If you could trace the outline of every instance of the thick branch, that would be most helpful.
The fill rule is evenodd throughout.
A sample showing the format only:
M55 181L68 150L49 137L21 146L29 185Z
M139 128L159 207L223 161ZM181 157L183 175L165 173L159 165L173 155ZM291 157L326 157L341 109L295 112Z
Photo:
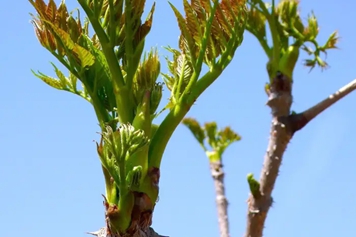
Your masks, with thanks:
M325 110L344 97L356 89L356 79L355 79L349 83L341 88L333 94L332 94L328 97L322 101L301 113L289 116L292 124L293 133L301 129L311 121Z
M288 117L290 113L290 108L292 103L291 84L291 80L283 75L279 73L272 81L268 95L269 96L267 104L271 109L272 113L272 122L269 142L260 177L260 195L250 195L248 199L248 204L247 227L245 237L262 237L264 226L268 211L273 202L272 199L271 194L279 172L279 168L281 164L283 155L292 136L288 120Z
M290 80L283 75L279 74L273 81L268 92L269 98L267 104L272 109L272 122L270 138L260 178L260 195L256 197L250 195L248 201L248 219L247 224L246 237L262 237L264 225L267 215L269 209L272 204L273 200L271 196L278 174L284 152L294 133L302 128L313 119L325 110L345 96L356 89L356 79L349 83L327 98L300 114L290 115L290 109L292 101L291 86Z
M218 218L220 233L220 237L229 237L229 230L228 211L227 213L228 206L228 202L225 194L224 179L224 174L223 167L220 159L219 161L214 161L210 162L210 168L212 177L214 181L214 183L216 194L216 201L218 214Z
M151 228L149 228L145 231L139 230L133 234L129 236L128 235L122 236L108 234L107 229L107 227L103 227L97 231L93 232L87 232L87 234L93 235L99 237L169 237L167 236L162 236L158 234Z

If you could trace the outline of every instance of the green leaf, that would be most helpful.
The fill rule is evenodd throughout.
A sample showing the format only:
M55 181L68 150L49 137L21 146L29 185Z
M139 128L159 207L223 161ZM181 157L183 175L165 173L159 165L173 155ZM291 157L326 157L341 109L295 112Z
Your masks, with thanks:
M95 60L94 56L88 51L82 47L76 44L73 49L73 52L75 52L79 59L82 67L84 68L88 66L90 66L94 64Z
M31 70L34 75L39 78L47 84L54 88L61 90L69 90L65 87L64 87L60 80L58 80L54 78L48 76L40 72L37 73L32 70Z
M44 21L50 25L53 30L53 31L64 46L69 52L72 51L74 52L76 57L80 60L80 65L84 68L88 66L90 66L94 64L95 60L94 56L87 50L79 45L73 42L69 33L65 32L64 30L60 28L48 21Z
M204 131L198 122L193 118L184 118L182 122L192 133L199 143L202 145L204 144L204 140L206 136L205 135Z
M188 0L184 0L183 2L184 6L184 10L186 14L186 19L187 27L194 40L197 45L200 45L202 40L203 34L201 28L202 27L204 27L204 25L200 24L203 22L199 22L197 16L192 7L188 2Z
M217 126L216 122L206 122L204 128L205 129L207 137L208 137L208 142L210 146L214 149L215 149L219 148L217 146Z
M174 6L174 5L169 2L170 5L173 10L178 22L179 27L181 31L181 38L183 38L185 40L188 47L184 47L181 43L180 46L181 50L186 53L190 54L190 57L191 55L193 63L195 60L195 56L196 50L194 45L195 45L191 35L188 29L188 27L185 20L181 14Z
M219 131L218 133L219 141L219 152L221 156L226 149L229 146L233 143L237 141L241 140L241 137L229 127L225 127L224 129Z
M185 88L188 84L190 80L193 73L193 66L186 55L182 54L177 57L177 65L175 74L178 82L178 90L176 95L177 97L175 98L179 98L180 94L184 91Z
M56 67L54 63L51 62L51 65L54 67L55 71L56 74L59 79L59 80L62 85L62 87L68 88L67 87L73 88L74 86L70 84L70 82L68 80L60 70Z

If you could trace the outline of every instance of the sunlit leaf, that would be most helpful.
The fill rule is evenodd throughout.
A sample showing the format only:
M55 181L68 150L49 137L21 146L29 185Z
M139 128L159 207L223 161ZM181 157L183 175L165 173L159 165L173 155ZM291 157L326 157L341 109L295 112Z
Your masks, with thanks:
M206 124L205 122L204 129L205 131L207 136L209 145L214 149L217 149L217 126L216 122L207 122Z
M68 90L64 87L63 87L62 83L58 80L54 78L48 76L40 72L37 73L32 70L31 70L34 75L39 78L47 84L54 88L61 90Z
M198 122L193 118L184 118L182 122L182 123L188 127L188 128L192 133L199 143L203 145L204 143L205 136L204 131Z
M186 53L190 54L194 59L195 55L195 45L193 40L192 37L189 32L188 27L184 18L178 10L170 3L169 3L171 7L173 10L178 22L178 24L182 34L181 36L186 40L187 44L188 47L181 47L181 50L185 53Z
M188 29L190 34L196 42L196 44L200 45L201 44L202 36L203 36L201 28L205 26L200 23L199 23L198 19L195 12L194 12L192 7L188 2L188 0L185 0L183 1L184 5L184 9L186 13L186 21Z

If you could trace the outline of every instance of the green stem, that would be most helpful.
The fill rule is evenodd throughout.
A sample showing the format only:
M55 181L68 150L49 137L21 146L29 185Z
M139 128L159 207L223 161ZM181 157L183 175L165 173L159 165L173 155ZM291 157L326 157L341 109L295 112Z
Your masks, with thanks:
M109 33L109 37L111 42L114 44L116 37L116 27L114 27L115 25L115 11L114 2L113 0L109 0L109 8L110 14L109 21L110 29L108 33Z
M149 163L149 167L155 167L159 168L160 166L164 151L171 136L176 128L189 110L188 104L186 107L182 108L180 104L177 104L168 114L162 122L152 139L150 144L148 158Z
M129 91L125 88L125 84L119 63L116 57L114 50L108 37L104 30L101 26L98 20L96 19L91 10L84 0L78 0L79 4L80 4L87 15L92 26L98 37L102 47L102 49L109 67L112 77L114 90L116 98L117 104L117 108L119 116L119 121L122 123L132 122L133 116L131 113L132 109L132 103L130 103Z
M132 26L132 8L131 1L125 1L125 26L124 24L125 30L125 51L126 53L127 67L126 84L128 85L128 89L130 90L132 86L133 78L135 73L135 69L133 63L134 50L133 47L133 34L135 33Z
M273 48L272 59L273 59L272 63L274 70L278 67L278 63L280 58L280 49L278 33L276 20L275 13L275 8L274 10L275 5L274 1L272 2L273 8L272 7L272 11L270 14L264 3L262 0L258 0L259 5L267 20L268 21L273 43Z
M275 0L272 0L272 4L271 4L273 11L275 8Z
M271 49L268 44L266 38L260 39L258 37L258 40L260 44L265 52L268 58L271 58Z
M217 66L211 71L210 71L203 76L196 84L194 88L193 88L189 98L188 103L194 103L194 102L210 85L219 77L222 72L221 66L219 65L223 64L218 62Z
M100 13L100 11L98 15L98 11L99 5L98 0L94 0L94 11L93 12L95 17L99 17Z
M119 122L122 123L132 123L133 119L134 119L133 106L133 102L130 98L130 91L126 88L128 87L120 88L119 87L114 85L114 89L116 96L116 102L118 114Z
M127 190L126 173L126 161L129 155L128 151L125 158L124 156L122 160L120 160L119 168L120 178L119 190L120 188L120 196L122 195L125 196L128 190Z
M116 183L111 180L111 177L109 173L103 165L101 165L104 176L105 181L106 193L106 198L107 198L109 203L114 204L118 203L117 196L117 189L115 184Z
M157 131L151 141L149 149L149 167L160 167L160 166L164 151L171 136L176 128L187 113L194 102L205 90L208 87L218 78L222 71L217 67L211 71L207 72L196 84L189 95L188 100L181 100L169 113L165 118L159 127Z
M303 39L305 39L304 35L297 30L293 25L293 24L290 26L289 26L292 32L292 36L297 40L300 41L304 41L302 42L306 41Z

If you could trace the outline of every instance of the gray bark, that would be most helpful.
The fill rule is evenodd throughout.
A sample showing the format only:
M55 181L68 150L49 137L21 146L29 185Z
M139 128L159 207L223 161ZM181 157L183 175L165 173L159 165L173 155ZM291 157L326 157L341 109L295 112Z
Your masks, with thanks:
M218 220L220 233L220 237L229 237L229 231L228 210L228 202L225 194L224 177L224 173L222 164L221 160L218 161L210 162L210 167L211 173L214 183L214 185L216 193L216 201L218 216Z
M292 102L292 85L289 79L279 73L273 80L268 93L268 100L267 105L271 108L272 116L272 122L269 142L260 177L260 194L254 196L250 195L248 199L247 230L246 228L245 237L262 237L263 233L264 225L269 209L273 203L272 194L273 189L279 172L279 168L282 162L283 155L290 140L292 139L293 135L325 110L345 96L356 89L356 79L346 85L322 101L303 112L298 114L290 114L290 109Z

